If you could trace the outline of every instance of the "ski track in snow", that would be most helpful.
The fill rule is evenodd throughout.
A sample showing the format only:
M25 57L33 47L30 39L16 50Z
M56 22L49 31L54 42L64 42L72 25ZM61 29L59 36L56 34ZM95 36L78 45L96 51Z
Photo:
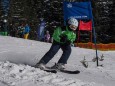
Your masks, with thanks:
M96 83L92 82L88 83L90 82L82 82L81 80L73 79L68 79L63 77L63 76L51 73L48 73L44 71L37 68L32 67L27 65L18 64L14 64L7 61L8 62L0 62L0 76L1 74L0 81L1 83L7 86L28 86L28 82L29 82L29 86L33 85L36 86L42 85L43 86L95 86ZM104 85L100 85L98 86L102 86Z

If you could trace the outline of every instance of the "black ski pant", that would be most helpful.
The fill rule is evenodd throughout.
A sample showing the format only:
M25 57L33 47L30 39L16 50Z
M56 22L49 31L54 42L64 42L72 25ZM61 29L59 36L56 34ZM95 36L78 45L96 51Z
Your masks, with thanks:
M53 43L50 49L42 58L39 62L40 63L42 63L47 64L54 56L59 50L61 48L63 52L62 56L61 57L58 62L58 63L67 64L67 61L71 53L71 46L69 45L56 43Z

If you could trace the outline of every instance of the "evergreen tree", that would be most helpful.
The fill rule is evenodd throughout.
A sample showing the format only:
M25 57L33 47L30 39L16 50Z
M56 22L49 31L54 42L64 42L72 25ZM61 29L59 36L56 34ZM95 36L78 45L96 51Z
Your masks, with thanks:
M63 0L10 0L10 7L8 13L8 18L9 22L15 22L13 23L19 22L23 22L21 21L28 22L30 25L31 23L32 31L36 31L37 26L40 24L40 19L43 18L46 22L46 29L50 31L52 33L55 27L63 24ZM98 42L107 43L111 42L115 42L115 34L114 36L115 30L115 1L113 0L64 0L66 1L75 2L90 1L92 2L92 6L94 19L95 29L96 27L97 38ZM2 19L3 12L3 8L1 4L3 0L0 0L0 19ZM104 35L104 39L103 37Z

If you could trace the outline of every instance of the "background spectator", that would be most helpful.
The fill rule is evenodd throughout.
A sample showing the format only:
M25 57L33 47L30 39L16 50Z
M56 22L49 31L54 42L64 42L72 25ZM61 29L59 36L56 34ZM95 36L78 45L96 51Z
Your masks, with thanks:
M24 32L24 39L28 39L29 34L30 30L30 26L27 24L26 23L24 30L23 34Z
M25 37L23 35L24 29L25 29L23 24L20 24L22 25L18 27L18 36L21 38Z
M50 42L50 36L49 31L46 31L45 38L45 42Z

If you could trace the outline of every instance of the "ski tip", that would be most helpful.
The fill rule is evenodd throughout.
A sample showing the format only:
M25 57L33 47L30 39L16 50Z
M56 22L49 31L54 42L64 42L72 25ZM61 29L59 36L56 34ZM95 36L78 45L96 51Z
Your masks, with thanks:
M80 72L81 71L78 70L70 72L70 74L79 74Z
M57 71L52 71L52 73L57 73Z

